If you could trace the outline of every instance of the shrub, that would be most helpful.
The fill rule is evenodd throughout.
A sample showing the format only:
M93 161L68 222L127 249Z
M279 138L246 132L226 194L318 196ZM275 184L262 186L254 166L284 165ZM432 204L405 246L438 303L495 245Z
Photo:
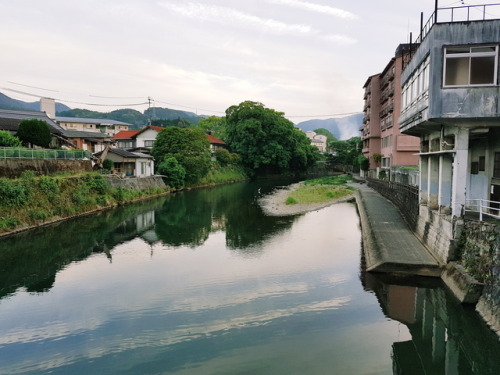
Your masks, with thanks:
M219 149L215 151L215 156L217 161L222 167L226 166L231 163L231 156L229 151L225 149Z
M16 135L22 142L31 144L47 148L50 144L52 138L48 124L45 121L37 119L27 119L20 122L19 128Z
M21 142L18 138L14 136L8 131L2 131L4 130L0 131L0 147L19 147L21 146Z
M167 184L172 187L178 189L183 187L185 182L186 172L183 166L179 164L176 158L171 157L164 160L158 167L159 173L165 176L167 180Z
M94 192L100 195L102 195L106 193L108 189L108 184L104 177L98 174L88 174L83 177L86 186L88 187L91 192Z
M13 207L19 207L23 205L27 202L28 198L28 194L27 190L22 182L18 180L11 180L4 178L0 178L0 206Z
M288 197L285 202L286 205L290 205L299 203L297 201L297 200L292 197Z
M60 187L58 182L56 179L49 177L45 176L41 176L38 181L38 185L41 192L45 194L49 199L51 199L55 198L60 191Z
M103 162L103 169L110 171L112 171L114 168L114 162L110 159L105 158Z

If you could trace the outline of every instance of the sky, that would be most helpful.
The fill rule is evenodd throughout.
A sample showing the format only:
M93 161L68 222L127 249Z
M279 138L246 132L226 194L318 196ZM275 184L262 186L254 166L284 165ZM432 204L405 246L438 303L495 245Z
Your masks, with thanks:
M398 44L409 42L409 33L413 32L413 40L419 33L421 11L426 22L434 10L435 0L192 0L0 0L0 92L13 98L31 102L43 97L54 98L72 108L84 108L104 112L120 108L133 108L142 112L150 105L194 112L200 115L222 116L227 108L247 100L263 103L267 107L285 113L285 117L296 123L315 118L343 117L363 110L363 86L369 76L381 72L393 56ZM482 4L488 1L467 1L439 0L439 7Z

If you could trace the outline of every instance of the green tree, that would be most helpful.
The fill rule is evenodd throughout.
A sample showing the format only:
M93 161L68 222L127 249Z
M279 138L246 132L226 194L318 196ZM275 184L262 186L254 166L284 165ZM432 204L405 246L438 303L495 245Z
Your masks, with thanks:
M328 143L328 149L333 155L331 160L333 164L342 165L347 165L355 167L355 169L359 168L359 163L360 161L359 156L362 155L362 142L360 137L354 137L346 141L336 140Z
M226 118L222 117L210 116L210 117L200 120L197 126L206 132L210 132L214 136L221 140L226 141L227 137L226 125Z
M165 176L167 180L167 184L172 187L178 189L183 187L185 179L186 173L185 169L179 163L174 157L167 157L158 167L158 171L161 175Z
M159 165L165 160L172 157L176 159L186 172L185 179L186 184L194 183L207 174L211 165L210 144L205 133L201 129L193 128L167 127L159 133L153 146L151 153L155 158Z
M241 156L244 165L258 174L267 173L278 173L287 170L304 170L315 162L313 147L305 134L295 128L293 123L283 117L283 113L267 108L262 103L246 101L226 109L227 137L227 142L232 150Z
M23 143L28 143L42 147L48 148L52 139L52 138L48 124L45 121L37 119L27 119L20 122L19 128L16 135Z
M18 138L14 136L8 131L0 131L0 147L19 147L21 146L21 142Z

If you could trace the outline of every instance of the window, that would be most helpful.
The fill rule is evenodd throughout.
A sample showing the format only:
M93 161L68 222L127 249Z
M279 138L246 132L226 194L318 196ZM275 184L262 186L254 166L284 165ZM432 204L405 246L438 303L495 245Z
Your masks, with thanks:
M144 146L147 147L152 147L153 145L154 140L145 140L144 142Z
M498 178L500 178L500 152L495 152L494 157L494 166L493 177Z
M495 85L497 81L498 46L482 46L480 47L446 47L444 53L444 87L456 86L485 85Z

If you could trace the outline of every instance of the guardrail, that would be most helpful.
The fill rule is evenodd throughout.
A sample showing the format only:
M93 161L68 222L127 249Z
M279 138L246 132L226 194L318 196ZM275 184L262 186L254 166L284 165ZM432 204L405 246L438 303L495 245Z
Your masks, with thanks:
M91 159L92 155L89 151L79 150L64 150L42 149L14 148L0 148L0 159L37 159L70 160L86 160Z
M483 216L485 215L496 219L500 219L500 202L482 199L467 199L466 204L463 211L468 212L479 213L479 220L483 222Z

